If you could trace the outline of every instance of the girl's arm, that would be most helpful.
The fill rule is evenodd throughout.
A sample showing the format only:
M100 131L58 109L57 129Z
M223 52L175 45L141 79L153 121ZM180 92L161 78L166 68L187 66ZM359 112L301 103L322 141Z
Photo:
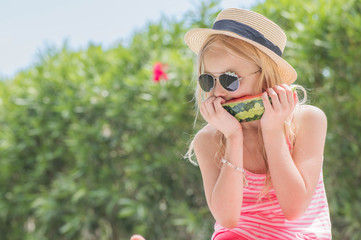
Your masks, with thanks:
M294 220L300 217L305 211L310 203L319 179L323 157L323 151L325 142L327 127L327 119L324 113L320 109L310 106L303 106L295 115L297 133L292 157L290 153L282 129L281 125L273 123L270 127L266 127L262 128L263 139L269 165L272 182L274 188L284 215L289 220ZM281 103L278 106L277 99L272 98L272 103L276 102L274 111L280 113L282 108L282 102L286 99L282 97L283 91L280 89L276 89L278 95ZM277 120L277 114L272 117Z
M219 148L220 137L220 133L215 133L215 129L209 125L208 125L198 133L194 140L194 149L201 171L206 198L208 206L213 216L220 225L227 228L233 228L237 226L241 210L243 193L243 177L241 173L226 165L220 166L220 160L215 157ZM243 168L243 135L232 135L227 140L227 145L225 155L225 159L226 159L233 164Z
M198 133L194 140L194 150L201 170L207 203L211 212L218 223L227 228L233 228L237 226L241 209L243 193L242 191L243 177L241 173L226 165L220 166L220 152L219 154L221 134L226 138L226 146L224 158L228 161L237 166L243 169L243 133L241 125L236 118L235 118L224 109L221 104L225 102L225 99L221 97L211 96L200 105L200 111L203 117L209 124Z

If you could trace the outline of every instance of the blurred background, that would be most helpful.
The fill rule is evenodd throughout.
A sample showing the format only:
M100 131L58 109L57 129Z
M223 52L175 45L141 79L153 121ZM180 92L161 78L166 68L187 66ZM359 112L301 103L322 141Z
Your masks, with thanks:
M195 57L182 40L185 32L193 27L211 27L218 12L225 7L240 7L254 10L269 17L286 31L288 42L284 57L298 72L297 82L308 89L309 103L322 109L329 118L323 168L332 221L334 239L361 239L361 167L359 163L361 143L361 70L360 65L361 47L361 2L357 0L343 2L334 0L304 1L279 0L249 1L147 1L143 0L125 1L71 1L53 2L37 0L0 2L0 237L6 240L80 239L84 240L127 239L134 233L143 234L148 239L210 239L214 222L206 203L199 169L183 157L193 136L205 123L199 118L194 124L195 114L193 92L195 84Z

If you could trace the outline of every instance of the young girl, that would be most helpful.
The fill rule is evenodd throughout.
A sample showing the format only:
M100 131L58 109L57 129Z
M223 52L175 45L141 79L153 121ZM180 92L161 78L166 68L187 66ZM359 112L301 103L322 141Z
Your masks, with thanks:
M205 194L209 209L216 221L213 240L237 239L331 239L331 226L322 173L323 153L327 127L326 115L318 108L300 102L289 86L297 79L296 71L281 57L286 43L286 36L280 27L265 17L252 11L232 8L222 11L217 17L212 29L194 29L185 34L185 40L188 45L198 56L198 65L199 77L196 93L198 106L203 117L208 124L196 134L189 151L194 150L202 175ZM225 102L236 98L261 94L265 109L261 120L241 123L221 106Z

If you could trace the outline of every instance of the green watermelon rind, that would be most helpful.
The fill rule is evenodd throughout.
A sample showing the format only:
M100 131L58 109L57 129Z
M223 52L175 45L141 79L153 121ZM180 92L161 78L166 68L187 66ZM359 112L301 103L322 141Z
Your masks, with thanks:
M261 119L262 116L264 112L264 107L263 103L262 98L258 97L257 98L251 99L241 102L225 104L223 106L226 110L240 122L247 122Z

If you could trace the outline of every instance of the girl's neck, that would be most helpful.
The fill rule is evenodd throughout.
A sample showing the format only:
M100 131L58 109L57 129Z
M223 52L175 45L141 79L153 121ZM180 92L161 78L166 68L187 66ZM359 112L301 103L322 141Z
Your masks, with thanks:
M249 133L250 134L255 133L257 134L258 132L259 120L254 121L241 123L243 132L245 133Z

